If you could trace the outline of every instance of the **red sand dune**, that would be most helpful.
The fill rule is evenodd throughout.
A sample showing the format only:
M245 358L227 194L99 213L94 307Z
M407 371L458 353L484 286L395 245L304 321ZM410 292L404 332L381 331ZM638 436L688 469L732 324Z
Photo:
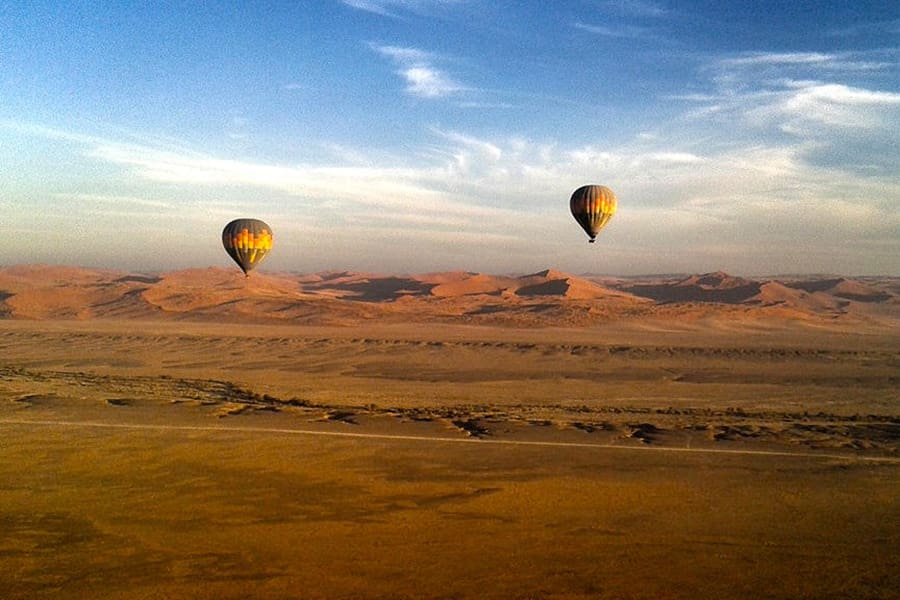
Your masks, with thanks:
M788 286L776 281L770 281L761 285L759 293L748 300L748 302L757 302L764 306L776 306L781 305L793 308L820 311L839 311L848 303L832 295L821 292L808 292Z
M328 272L305 274L254 272L248 279L235 269L192 269L153 274L42 265L24 265L0 268L0 315L6 318L43 319L142 319L171 318L228 321L239 320L320 324L351 324L368 319L403 322L437 321L518 326L579 326L631 319L690 320L717 318L730 321L739 320L789 319L851 322L856 320L895 326L900 320L899 278L826 278L789 281L744 279L719 272L672 278L591 280L551 269L521 276L493 275L459 271L402 276L366 273Z
M837 297L863 302L883 302L889 300L893 294L889 291L881 289L857 280L842 278L813 280L791 282L786 285L790 287L808 292L824 292Z
M468 274L468 276L440 283L431 290L432 295L442 297L454 297L484 294L493 295L500 295L505 291L516 288L516 282L515 278L494 276L483 274ZM439 281L443 278L434 278Z
M757 282L741 278L730 276L722 272L717 272L700 275L694 275L674 281L652 282L621 286L622 290L663 303L704 302L731 304L743 302L759 293L761 285Z

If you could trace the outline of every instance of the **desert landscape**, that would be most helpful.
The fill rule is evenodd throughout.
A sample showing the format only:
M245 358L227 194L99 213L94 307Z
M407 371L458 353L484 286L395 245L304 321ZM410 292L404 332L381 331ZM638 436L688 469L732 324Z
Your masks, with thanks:
M454 272L407 275L335 272L308 274L255 272L247 279L235 268L139 273L47 265L14 265L0 270L0 598L900 598L900 279L887 277L739 277L720 272L632 278L568 274L550 269L520 276Z

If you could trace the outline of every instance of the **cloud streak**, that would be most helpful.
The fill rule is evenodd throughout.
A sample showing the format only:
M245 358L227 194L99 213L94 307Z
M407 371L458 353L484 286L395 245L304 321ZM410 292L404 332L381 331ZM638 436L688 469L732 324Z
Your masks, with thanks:
M624 25L620 24L615 26L595 25L576 22L573 26L578 29L602 36L611 38L632 39L636 39L648 36L652 30L646 27L630 25Z
M806 52L780 53L766 52L749 52L736 56L724 58L716 62L715 68L722 69L735 68L763 70L779 68L783 69L792 68L814 69L819 72L875 71L891 67L891 62L880 60L864 59L857 53L850 52L836 53Z
M341 0L342 3L352 8L386 17L398 18L401 13L409 12L423 14L442 7L449 6L459 3L461 0Z
M653 18L659 18L669 15L670 11L661 5L657 3L644 0L605 0L601 5L609 11L632 17Z

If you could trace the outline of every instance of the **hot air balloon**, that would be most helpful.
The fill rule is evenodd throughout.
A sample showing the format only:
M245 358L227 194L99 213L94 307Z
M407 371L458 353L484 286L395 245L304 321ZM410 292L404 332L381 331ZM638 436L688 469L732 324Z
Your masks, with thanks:
M256 267L266 257L273 245L273 237L271 228L263 221L255 219L236 219L227 224L222 233L222 240L225 250L244 272L245 276L249 276L249 271Z
M616 210L617 203L615 195L611 189L600 185L585 185L574 191L570 199L570 209L573 216L589 236L589 242L594 244L595 238L601 229L609 222Z

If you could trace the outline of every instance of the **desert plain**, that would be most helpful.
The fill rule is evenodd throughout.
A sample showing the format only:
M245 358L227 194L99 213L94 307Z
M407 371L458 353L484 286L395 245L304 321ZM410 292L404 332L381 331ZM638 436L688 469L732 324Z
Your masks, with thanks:
M581 277L549 270L520 277L460 272L405 276L345 273L241 275L230 269L205 269L153 274L21 264L0 271L0 598L899 598L900 588L900 281L894 278L740 278L721 273L636 279Z

